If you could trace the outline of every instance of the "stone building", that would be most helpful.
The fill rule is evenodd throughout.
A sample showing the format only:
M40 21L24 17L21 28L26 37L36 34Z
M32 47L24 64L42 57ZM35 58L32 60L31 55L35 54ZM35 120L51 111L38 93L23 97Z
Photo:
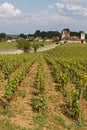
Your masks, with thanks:
M80 35L81 43L85 43L85 33L82 31L80 31Z
M69 40L70 38L70 33L69 29L64 29L62 32L62 40Z

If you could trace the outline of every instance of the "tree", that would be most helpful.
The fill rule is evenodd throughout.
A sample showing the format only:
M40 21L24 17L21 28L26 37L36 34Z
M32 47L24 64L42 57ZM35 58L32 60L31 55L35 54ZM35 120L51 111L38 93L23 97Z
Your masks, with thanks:
M57 31L46 31L48 32L43 31L41 32L40 30L36 30L34 34L34 37L42 37L44 40L45 37L50 38L54 37L58 37L60 33Z
M19 35L20 37L25 39L26 37L26 35L22 33Z
M18 43L17 46L18 49L21 49L25 52L29 52L31 50L31 46L30 42L24 39L20 40L16 43Z
M58 42L58 38L57 37L53 37L52 40L54 42Z
M70 35L71 36L79 36L79 33L77 32L72 32L71 30Z
M34 34L35 37L40 37L41 35L41 34L40 30L37 30Z
M36 52L39 47L39 44L33 44L34 52Z
M44 39L46 35L46 32L44 31L41 32L41 37Z
M1 41L6 38L6 34L4 33L0 33L0 39Z

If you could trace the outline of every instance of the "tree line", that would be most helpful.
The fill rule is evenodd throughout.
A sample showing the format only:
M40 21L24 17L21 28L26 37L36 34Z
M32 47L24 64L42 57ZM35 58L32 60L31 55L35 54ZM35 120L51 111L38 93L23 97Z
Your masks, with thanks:
M5 33L0 33L0 41L3 41L7 36Z
M44 31L36 30L34 34L30 34L26 35L22 33L18 36L25 38L28 36L32 37L32 36L36 38L36 37L40 37L44 39L45 38L49 38L49 39L60 35L60 32L56 31L46 31L48 32Z
M44 31L36 30L34 34L27 34L27 35L23 33L18 34L17 37L21 37L25 39L28 37L32 37L36 38L37 37L41 37L43 39L47 38L45 39L49 38L50 39L54 37L59 37L59 40L61 40L61 36L64 29L63 28L62 32L56 31ZM0 32L0 41L6 40L4 39L11 37L9 38L13 37L11 35L7 35L7 34L2 32L1 34ZM70 31L70 29L66 28L66 31L67 29L70 33L70 36L79 36L79 32L74 31ZM87 34L85 34L86 40L87 38Z

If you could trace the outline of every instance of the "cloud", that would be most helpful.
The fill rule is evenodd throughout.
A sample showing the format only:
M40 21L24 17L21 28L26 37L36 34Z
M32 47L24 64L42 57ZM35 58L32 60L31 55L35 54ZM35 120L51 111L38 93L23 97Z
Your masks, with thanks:
M80 1L82 0L75 0L77 1L69 0L65 0L67 1L61 0L63 1L60 1L56 3L55 3L52 5L47 6L50 8L48 9L56 10L54 11L60 15L65 16L72 17L76 19L84 18L87 19L87 7L86 0Z
M12 33L19 32L17 33L24 32L33 32L37 30L37 29L44 30L58 30L62 28L62 29L68 27L72 29L72 30L82 28L81 30L86 30L87 26L86 24L87 22L87 6L85 2L85 0L77 0L73 2L73 0L58 0L58 2L51 5L49 5L47 10L42 10L36 13L25 13L23 12L19 9L10 3L6 2L0 5L0 30L5 32L8 33L8 32L10 33L14 32Z
M3 17L1 18L6 17L16 17L21 15L21 11L20 10L16 8L10 3L4 2L6 3L1 4L0 7L0 17Z

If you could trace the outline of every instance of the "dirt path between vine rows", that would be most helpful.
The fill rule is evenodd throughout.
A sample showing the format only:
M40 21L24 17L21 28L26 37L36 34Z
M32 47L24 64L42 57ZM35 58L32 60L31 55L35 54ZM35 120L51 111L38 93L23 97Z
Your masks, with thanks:
M10 104L9 109L9 110L13 112L13 116L10 118L11 122L12 123L17 126L20 126L22 128L33 128L34 126L33 118L35 115L35 114L32 110L31 101L34 96L35 90L36 90L34 84L35 83L38 65L37 63L34 63L30 69L29 74L27 74L27 75L22 82L17 91L16 94L15 94L13 99Z
M63 103L64 103L64 99L61 93L61 92L58 91L56 87L56 83L55 85L54 81L50 67L46 64L45 65L45 75L46 73L45 78L46 87L45 85L46 93L46 95L48 103L48 112L47 110L48 116L48 120L49 124L48 122L50 128L48 129L51 130L64 130L70 125L71 125L72 122L70 122L70 118L69 120L66 116L63 115L61 109L60 105ZM62 123L63 121L64 123L64 124Z
M5 99L4 98L5 91L5 87L7 86L9 80L4 78L4 75L2 71L3 71L3 70L0 72L2 80L1 78L0 83L0 99L2 103ZM23 63L23 66L21 62L20 66L17 67L10 75L10 80L14 77L17 72L21 72L22 69L24 65Z
M37 79L36 77L38 70L38 64L37 62L33 64L30 69L29 72L22 82L18 89L14 95L13 99L12 100L9 105L8 110L8 114L4 116L4 119L9 119L11 124L16 126L19 127L17 130L24 129L29 130L27 129L36 130L73 130L77 129L75 122L71 121L71 119L70 119L64 115L62 113L60 105L64 103L64 98L61 93L61 92L58 91L55 82L54 84L54 79L52 75L51 69L47 63L44 64L44 68L45 80L44 78L45 84L45 94L47 101L47 110L46 114L47 114L45 126L44 124L43 128L41 127L41 129L37 129L39 125L39 121L38 123L37 121L37 125L34 121L35 117L36 117L40 114L33 112L32 107L32 100L35 96L36 88L35 89L35 84ZM82 128L79 130L86 130L86 127ZM85 115L87 113L85 110ZM41 121L41 120L42 119L38 120ZM84 108L85 109L86 111L86 108ZM41 122L40 124L41 126Z

